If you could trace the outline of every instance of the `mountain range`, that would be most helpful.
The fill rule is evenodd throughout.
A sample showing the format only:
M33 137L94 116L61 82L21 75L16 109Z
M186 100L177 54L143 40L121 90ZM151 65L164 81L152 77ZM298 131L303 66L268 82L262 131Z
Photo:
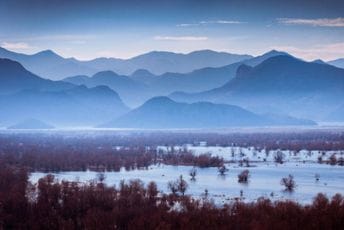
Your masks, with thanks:
M88 88L85 86L76 86L66 82L46 80L35 75L28 71L20 63L7 59L0 59L0 110L1 108L0 119L1 123L5 125L32 118L45 121L54 125L83 125L93 125L99 123L99 121L106 121L123 114L129 110L127 106L122 102L118 94L106 86L99 86L92 88Z
M208 67L200 69L187 73L167 73L157 76L147 70L141 69L136 71L131 75L127 76L119 75L111 71L103 71L96 74L91 77L83 76L76 76L63 79L64 81L78 85L85 85L91 87L102 85L106 85L120 94L126 104L132 107L140 105L150 98L155 96L168 95L176 91L182 91L190 93L204 91L219 87L225 84L234 78L238 67L243 64L254 66L271 57L279 55L289 55L285 53L273 50L260 56L220 67Z
M104 85L119 93L124 102L129 105L135 106L143 102L147 99L154 95L148 88L144 83L135 80L127 76L119 75L112 71L103 71L95 74L91 77L85 76L84 75L65 78L63 81L66 82L71 83L75 85L84 85L88 87L93 87L100 86Z
M107 127L146 128L200 128L263 125L308 125L315 124L309 120L324 121L344 121L343 110L343 103L337 100L344 97L344 70L319 60L307 62L283 52L273 50L260 56L244 59L234 63L218 67L209 67L193 70L187 73L174 73L170 72L159 74L153 73L147 69L138 68L133 73L126 75L117 73L111 70L97 71L93 74L83 74L65 78L61 81L46 79L27 70L21 63L8 59L0 59L0 124L6 126L30 119L44 121L55 126L93 126L101 124ZM41 66L47 66L61 58L61 63L70 62L77 63L76 59L65 59L50 51L44 51L34 55L19 55L23 62L31 63L36 69L39 64L32 64L39 60ZM219 57L219 53L208 51L201 51L183 55L167 54L185 61L191 57L195 60L206 52ZM6 51L8 56L14 54L1 48L0 54ZM223 59L229 60L229 56L222 53ZM157 56L165 57L163 52L158 52ZM97 60L99 66L106 64ZM201 60L199 65L206 65Z
M169 95L172 99L185 102L208 101L216 103L225 103L238 105L260 113L275 111L279 113L319 120L323 119L338 106L338 98L344 98L344 69L339 68L326 64L320 64L312 62L306 62L288 55L279 55L267 59L258 65L253 67L244 64L239 67L234 78L230 81L222 86L214 89L194 94L178 92Z
M171 52L155 51L140 55L129 59L107 58L99 58L87 61L81 61L74 58L64 58L49 49L35 54L30 55L13 52L0 47L0 58L7 58L21 63L28 70L44 78L55 80L60 80L68 76L81 75L93 75L98 72L110 70L122 75L129 75L140 69L145 69L156 75L160 75L167 72L186 73L198 69L206 67L219 67L250 58L253 56L247 55L232 54L223 52L217 52L210 50L205 50L197 51L186 54L175 53Z
M172 100L167 97L156 97L149 100L141 106L114 120L100 126L100 127L113 128L115 127L128 128L161 129L172 128L218 128L252 126L293 125L315 125L316 123L306 120L302 120L291 118L274 117L274 120L268 116L259 115L236 106L223 104L215 104L208 102L198 102L190 104L186 103L179 103Z

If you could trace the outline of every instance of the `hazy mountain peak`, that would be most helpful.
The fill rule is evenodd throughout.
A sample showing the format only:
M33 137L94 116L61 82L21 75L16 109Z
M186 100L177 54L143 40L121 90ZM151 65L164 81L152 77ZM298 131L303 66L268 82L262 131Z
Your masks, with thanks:
M96 78L102 76L102 77L106 76L110 77L111 76L119 76L118 74L113 71L109 70L105 70L107 71L101 71L93 75L92 78Z
M327 63L320 59L316 59L312 61L312 63L323 64L327 64Z
M189 55L204 54L211 54L226 53L224 52L218 52L213 50L207 49L203 49L205 50L199 50L193 51L187 54Z
M246 74L254 68L245 64L243 64L239 66L236 73L236 76L239 77Z
M142 54L132 58L133 59L135 59L145 57L158 57L173 56L178 55L177 53L166 51L161 51L153 50L155 51L151 51L147 53Z
M304 63L304 61L301 61L301 60L289 55L278 55L271 57L265 60L257 66L256 67L267 65L269 65L272 67L278 67L273 65L279 65L288 66L293 63L300 63L300 62Z
M33 55L43 57L46 57L44 58L51 57L64 59L62 57L53 51L49 49L48 50L44 50Z
M274 56L278 56L282 55L291 56L291 55L285 52L281 51L279 51L274 49L272 50L271 50L267 52L260 56L270 57Z
M156 76L149 71L145 69L138 69L132 73L131 76L134 77L140 77L145 76L143 77L152 76Z

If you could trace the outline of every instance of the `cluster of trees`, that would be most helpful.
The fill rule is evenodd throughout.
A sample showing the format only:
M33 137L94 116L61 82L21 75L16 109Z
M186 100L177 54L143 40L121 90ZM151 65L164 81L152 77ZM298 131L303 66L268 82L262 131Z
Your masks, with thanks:
M108 131L93 133L76 133L34 134L26 133L16 134L0 133L0 146L5 145L15 145L19 143L26 144L37 144L42 147L56 143L63 145L71 145L77 149L92 147L96 144L104 148L108 148L114 146L140 147L149 146L153 147L160 146L171 146L187 144L197 144L202 141L206 141L208 145L254 147L259 151L263 149L270 150L284 150L299 151L303 149L324 151L329 150L344 150L344 131L310 130L301 132L279 132L263 133L259 132L255 133L225 133L221 132L217 133L183 132L157 132L118 132L120 131L112 132Z
M32 171L52 172L67 171L84 171L88 170L97 171L119 171L123 166L126 170L141 169L146 169L151 165L162 163L170 165L191 165L201 167L217 167L223 165L223 159L218 157L214 157L209 154L195 155L186 151L182 151L167 153L157 153L156 147L138 146L116 146L97 138L70 138L63 139L53 136L41 136L41 139L21 134L22 135L8 137L4 138L0 135L0 161L6 162L7 164L25 167Z
M253 203L247 203L235 202L226 204L222 206L216 206L206 200L195 200L183 194L186 182L181 178L174 182L178 186L175 194L160 194L154 181L146 185L138 180L123 182L118 187L108 187L99 180L93 183L85 184L74 182L59 182L53 176L49 175L39 180L35 187L28 182L28 172L24 169L0 163L0 229L149 229L301 229L344 229L344 198L339 194L330 199L321 194L317 196L312 204L305 206L289 201L272 202L266 199L261 199Z
M241 183L248 183L249 175L250 177L249 170L243 170L242 172L238 174L238 182Z
M286 177L282 178L280 183L285 187L285 191L291 192L294 191L295 187L296 187L296 183L293 176L292 175L288 175L288 177ZM318 181L320 177L320 175L318 178L316 174L315 178L316 176L316 181Z
M147 167L158 162L157 156L155 151L148 151L142 148L130 148L112 149L110 150L98 148L92 148L80 150L73 150L68 147L64 148L56 143L56 145L48 146L51 148L42 148L34 146L16 146L0 153L0 160L12 165L17 165L26 167L31 171L56 172L63 171L84 171L88 170L97 171L119 171L123 166L127 170L149 168Z
M97 171L119 171L123 166L126 170L141 169L146 169L151 165L162 163L169 165L190 165L200 167L218 167L224 164L223 158L213 157L209 154L195 155L188 152L161 154L157 154L155 150L151 150L143 148L124 148L108 150L94 148L81 151L73 151L69 149L58 148L58 151L53 145L51 149L42 149L38 148L17 146L0 153L0 161L6 162L7 164L25 167L32 171L52 172L67 171L84 171L88 170Z
M339 153L333 153L328 159L324 159L325 152L321 153L324 155L318 157L318 163L322 164L325 163L332 165L335 165L344 166L344 152L342 151ZM339 157L336 156L339 155Z
M337 159L336 154L333 154L329 157L328 162L328 163L332 165L337 165L335 164L342 166L344 166L344 157L342 156Z
M171 192L172 195L177 195L178 193L184 196L186 191L188 188L188 183L184 180L182 175L180 175L180 176L176 181L172 181L168 182L168 188Z
M100 171L119 171L123 166L126 170L139 169L144 169L154 164L162 163L170 165L185 165L201 167L217 167L221 168L224 164L223 158L207 154L195 155L185 149L166 153L160 153L156 151L156 146L144 145L138 145L143 140L149 139L148 144L155 144L156 133L144 134L132 134L128 135L116 135L111 138L106 135L101 135L79 136L75 135L67 136L39 134L0 134L0 160L9 164L26 167L31 171L56 172L61 171L83 171L87 170ZM344 157L333 154L327 161L319 159L320 164L324 162L334 165L344 165ZM316 135L312 134L316 144L321 140L329 144L332 139L339 141L338 135L329 135L324 137L322 133ZM281 137L279 144L283 143L283 135L275 134L261 134L262 137L248 135L247 143L240 143L246 145L254 143L254 136L260 140L264 137ZM169 144L176 142L183 134L170 133L171 137L167 138L162 134L162 140L167 139L172 141ZM283 163L284 159L284 155L282 151L278 150L275 154L274 158L276 162ZM136 145L121 146L115 145L123 142L126 143L129 139L140 140ZM233 138L231 141L238 141L243 134L231 134ZM249 166L249 161L244 159L238 164ZM267 139L263 139L262 145L269 143ZM200 134L192 134L197 140L198 135L205 137ZM258 147L254 147L256 152L262 150ZM221 144L226 139L217 139ZM221 175L227 171L223 168L223 172L219 171ZM268 154L270 150L264 149ZM292 138L289 143L294 143ZM305 140L310 141L307 137ZM175 141L172 137L176 137ZM344 143L344 139L340 142ZM220 134L213 134L216 136ZM212 140L211 136L208 137Z
M202 168L207 167L219 167L223 165L224 163L224 159L220 157L216 156L212 156L211 154L206 154L194 155L193 153L185 151L182 151L178 152L172 152L164 154L160 154L159 156L161 157L163 163L173 165L182 165L197 166Z

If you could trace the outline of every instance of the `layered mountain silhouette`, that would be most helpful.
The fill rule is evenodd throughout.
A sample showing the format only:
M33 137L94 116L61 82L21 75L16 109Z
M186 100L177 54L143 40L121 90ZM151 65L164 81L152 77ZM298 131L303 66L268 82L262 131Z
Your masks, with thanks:
M110 70L97 72L93 74L83 74L66 78L62 81L55 81L42 78L28 70L21 63L5 58L0 60L0 122L6 126L33 118L58 126L91 126L113 120L105 125L110 127L145 128L199 128L259 125L295 125L314 124L308 120L297 119L293 117L325 121L344 121L342 102L338 103L338 98L344 98L344 70L318 60L306 62L283 52L273 50L260 56L245 59L231 64L218 67L207 67L184 73L167 72L159 75L146 68L134 68L134 72L128 75L119 74ZM205 57L209 55L209 65L214 65L215 59L229 60L232 55L205 50L186 54L177 54L165 52L153 52L127 60L113 59L92 60L104 68L110 63L134 60L135 65L143 64L145 60L152 64L177 59L185 62L198 60L198 66L206 65ZM49 50L32 55L21 55L0 48L0 56L5 54L11 58L18 58L27 64L34 63L39 60L41 64L32 64L38 69L49 64L59 62L63 64L67 60L72 63L86 64L90 62L80 62L74 59L65 59ZM127 105L137 108L129 112ZM87 66L93 70L95 66ZM182 61L175 61L173 65ZM237 58L243 58L240 54Z
M206 67L219 67L251 58L253 57L249 55L243 55L233 54L222 52L218 52L210 50L199 50L201 51L196 51L186 54L175 53L171 52L155 51L144 54L127 60L129 64L136 66L133 70L141 69L145 69L151 72L156 75L160 75L167 72L186 73L190 72L194 70Z
M101 85L106 85L120 94L126 104L130 105L133 107L140 105L150 98L156 96L167 95L177 91L184 91L190 93L204 91L219 87L234 78L238 67L244 63L253 66L271 57L278 55L289 55L285 53L277 51L271 51L260 56L217 68L209 67L196 70L189 73L166 73L158 76L153 74L147 70L141 69L136 71L130 76L119 75L111 71L103 71L98 73L91 77L82 76L68 77L64 81L79 85L83 84L89 86L89 87Z
M122 102L118 94L106 86L99 86L92 88L88 88L85 86L76 86L70 83L47 80L39 77L26 70L22 65L17 62L6 59L0 59L0 119L3 124L11 124L28 119L33 117L39 120L43 120L49 123L59 125L92 125L97 124L101 120L105 121L117 116L121 115L129 110L126 105Z
M152 74L152 73L145 69L138 69L130 75L130 78L138 82L140 82L144 84L149 84L153 82L156 78L156 75Z
M7 59L0 59L0 94L6 94L18 92L22 90L32 90L36 89L50 91L65 89L68 89L74 87L74 85L63 82L56 82L49 80L43 79L32 73L26 70L20 63Z
M252 110L260 112L276 111L295 116L316 119L321 119L333 110L337 105L337 98L343 98L344 94L344 69L337 68L329 65L303 61L287 55L279 55L268 59L254 67L246 65L242 65L237 69L236 77L221 87L211 90L195 94L177 93L172 94L171 98L180 101L186 101L190 102L197 101L209 101L219 103L226 103L239 105Z
M148 92L150 92L146 86L142 83L134 80L127 76L119 75L112 71L103 71L97 73L91 77L81 76L69 77L63 80L63 81L71 83L77 85L84 85L88 87L92 87L104 85L109 87L120 94L126 104L135 105L135 102L139 101L138 103L142 102L141 98L142 99L148 98L152 95Z
M81 75L83 74L88 75L99 71L90 67L75 59L71 58L64 58L50 50L46 50L35 54L30 55L13 52L0 47L0 58L7 58L19 62L27 69L31 72L48 79L57 80L62 79L63 77L75 75Z
M172 100L167 97L156 97L149 100L141 106L118 118L110 122L101 125L101 127L116 128L138 128L153 129L176 128L220 128L242 126L253 126L276 125L314 125L314 122L306 120L300 120L289 117L288 118L263 116L248 111L237 106L221 104L215 104L207 102L199 102L190 104L184 103L179 103Z
M182 54L158 51L151 52L128 59L106 58L99 58L88 61L80 61L74 58L64 58L50 50L43 51L32 55L22 54L10 51L0 47L0 58L7 58L21 63L28 70L40 76L54 80L59 80L69 76L82 75L86 75L90 76L101 71L111 70L122 75L129 75L139 69L145 69L156 75L160 75L167 72L187 73L199 68L210 67L219 67L247 59L252 56L226 53L207 50L196 51L188 54Z
M240 65L244 64L252 66L259 64L268 58L280 55L289 55L286 53L273 50L260 56L248 59L228 65L222 67L214 68L211 67L199 69L186 74L170 73L166 73L162 75L157 77L151 84L157 93L161 95L167 95L176 91L182 91L190 93L205 91L211 89L219 87L233 79L235 77L237 70Z

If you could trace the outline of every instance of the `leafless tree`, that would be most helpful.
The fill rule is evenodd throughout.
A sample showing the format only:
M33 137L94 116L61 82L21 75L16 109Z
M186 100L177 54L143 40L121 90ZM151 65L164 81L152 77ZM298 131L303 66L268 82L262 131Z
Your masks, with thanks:
M292 175L288 175L288 177L282 178L280 183L285 187L285 190L290 192L294 191L294 190L296 186L296 184Z
M246 183L248 182L249 174L249 170L245 170L243 171L239 174L238 175L238 182L241 183Z
M222 176L224 176L228 170L226 166L224 165L218 168L219 175L220 174Z
M190 176L192 181L195 181L196 179L197 172L196 168L192 168L189 173Z

